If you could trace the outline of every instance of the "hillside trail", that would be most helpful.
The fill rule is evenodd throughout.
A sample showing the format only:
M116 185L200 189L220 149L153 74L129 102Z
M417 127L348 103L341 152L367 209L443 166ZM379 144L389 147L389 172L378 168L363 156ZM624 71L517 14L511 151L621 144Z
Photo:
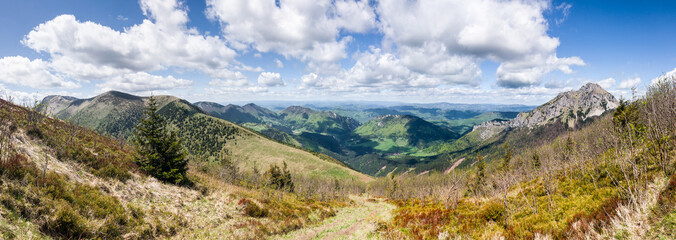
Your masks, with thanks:
M318 224L287 233L286 235L272 237L272 239L296 239L300 240L319 239L380 239L376 232L378 221L389 221L392 217L392 211L397 207L386 202L382 199L363 196L349 196L355 202L356 206L342 208L337 211L335 216L324 220Z

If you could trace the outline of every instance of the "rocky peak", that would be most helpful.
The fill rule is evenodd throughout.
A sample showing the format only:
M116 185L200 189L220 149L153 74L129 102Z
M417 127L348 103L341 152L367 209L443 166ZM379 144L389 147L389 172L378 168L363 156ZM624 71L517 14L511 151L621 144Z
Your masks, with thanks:
M608 110L616 108L619 104L618 100L611 94L595 83L587 83L578 90L573 90L561 93L551 100L529 112L523 113L519 113L517 117L505 123L491 122L485 123L475 127L473 131L491 132L492 133L482 137L489 137L505 129L526 127L531 128L548 124L560 120L569 127L575 127L580 120L585 120L591 117L599 116Z
M616 98L598 85L593 83L587 83L578 90L574 90L561 93L555 98L527 113L521 113L509 123L509 127L528 127L530 128L551 123L559 119L570 127L574 127L579 120L585 120L591 117L599 116L608 110L616 108L619 104Z

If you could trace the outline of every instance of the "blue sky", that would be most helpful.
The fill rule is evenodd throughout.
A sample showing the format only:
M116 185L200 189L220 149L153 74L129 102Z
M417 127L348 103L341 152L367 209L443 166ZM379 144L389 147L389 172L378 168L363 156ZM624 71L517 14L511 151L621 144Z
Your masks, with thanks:
M276 6L273 0L212 0L202 1L146 0L87 1L83 0L45 1L24 0L0 2L0 87L3 97L11 95L16 99L37 98L50 94L90 97L108 90L118 90L142 95L155 94L171 94L193 101L237 102L263 100L366 100L418 102L497 103L541 104L562 91L578 88L586 82L597 82L618 97L630 97L632 86L641 91L656 77L674 73L676 66L676 13L676 1L470 1L440 0L418 1L396 0L366 2L349 0L328 1L280 0Z

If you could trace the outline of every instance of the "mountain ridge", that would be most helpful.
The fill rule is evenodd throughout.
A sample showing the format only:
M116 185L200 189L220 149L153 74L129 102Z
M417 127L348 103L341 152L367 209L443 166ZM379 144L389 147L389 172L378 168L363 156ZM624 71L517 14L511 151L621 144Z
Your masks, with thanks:
M252 169L258 167L268 168L268 164L282 165L285 161L294 173L305 175L323 175L322 172L329 171L331 176L342 178L356 178L362 181L366 181L370 178L363 174L353 170L333 158L316 153L309 152L274 141L257 133L226 120L215 117L193 104L185 100L171 96L155 96L158 103L158 113L166 119L170 129L175 129L184 141L184 147L193 157L207 161L213 161L222 156L232 158L241 169ZM81 99L52 97L46 98L43 102L49 110L54 103L64 105L64 98L70 102L68 106L53 114L58 118L69 121L106 134L121 138L129 138L134 128L143 114L148 97L141 97L128 94L122 95L116 92L108 92L91 98Z
M517 128L528 128L530 129L560 121L569 128L575 128L581 121L585 121L590 118L597 117L609 110L615 109L619 104L616 98L597 84L593 83L588 83L576 90L572 90L560 93L556 97L528 112L518 114L514 119L507 121L488 121L473 127L473 132L478 131L482 139L487 139L503 131L507 131Z

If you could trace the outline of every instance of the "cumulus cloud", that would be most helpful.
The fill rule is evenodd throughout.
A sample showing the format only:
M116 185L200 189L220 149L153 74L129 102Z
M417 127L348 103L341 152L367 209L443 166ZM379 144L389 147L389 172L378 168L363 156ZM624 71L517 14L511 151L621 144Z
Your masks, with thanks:
M257 81L259 85L267 87L273 87L284 86L286 85L284 81L282 79L279 73L267 72L262 72L259 76Z
M655 84L659 82L660 80L667 79L676 79L676 68L673 69L675 70L670 71L659 77L655 78L651 81L651 84Z
M76 79L86 79L112 77L133 72L153 71L173 67L200 70L208 74L218 75L234 62L235 51L227 47L225 41L219 37L202 35L195 29L187 28L188 17L184 6L177 1L141 0L140 4L143 12L148 18L140 24L129 27L122 32L90 21L81 22L72 15L61 15L36 27L21 40L23 44L36 51L49 53L55 63L54 69Z
M376 18L374 10L369 6L368 1L339 0L295 1L242 0L207 0L207 14L209 18L217 20L221 23L224 36L233 47L243 50L251 48L261 52L273 51L283 55L297 58L306 61L332 62L347 57L345 50L349 37L341 38L341 31L353 33L364 33L376 27Z
M96 85L104 91L111 90L118 90L132 92L142 92L162 90L168 90L187 87L191 85L193 81L182 79L178 79L171 76L160 76L154 75L144 72L139 72L135 73L132 73L116 76L102 83Z
M481 72L477 65L469 58L428 55L418 61L414 61L416 57L423 57L424 53L411 53L421 55L403 59L392 53L385 52L378 48L372 48L370 51L356 55L356 64L349 69L344 70L332 75L320 75L316 73L312 73L302 76L300 89L313 88L318 88L336 91L349 91L355 88L378 88L398 90L404 90L408 88L431 88L446 84L463 84L469 86L474 86L478 84L478 78ZM435 69L416 69L420 65L424 65L426 61L437 57L444 59L434 63Z
M573 73L573 70L569 66L576 65L582 66L586 64L578 57L558 58L556 54L550 55L535 54L521 59L506 61L499 66L496 72L498 85L510 88L516 88L526 86L538 85L544 75L552 71L557 70L567 74Z
M618 85L618 88L623 89L629 89L637 87L641 82L641 79L638 77L634 78L630 78L623 81Z
M275 59L275 62L278 68L283 68L284 66L283 62L281 60L277 59Z
M603 79L595 82L598 84L603 88L605 89L609 89L615 86L616 80L613 78L605 78L607 79Z
M0 59L0 81L7 83L42 89L57 88L77 88L81 86L77 83L68 81L53 73L48 62L46 62L40 59L31 60L25 57L19 56L12 57L5 57Z
M332 86L337 82L351 84L356 87L380 86L411 87L438 87L444 85L456 85L475 86L479 85L482 72L479 66L481 62L488 60L501 63L496 71L497 84L502 87L515 88L539 85L544 76L553 71L559 71L569 75L575 71L570 67L586 65L579 57L557 57L556 50L559 45L559 39L548 35L548 24L542 13L551 8L548 1L508 1L488 0L476 1L446 0L412 1L404 0L378 1L376 9L378 14L379 28L383 35L382 47L355 54L355 65L350 69L323 74L316 70L320 84L313 81L302 82L301 88L313 87ZM561 11L568 12L569 8L562 7Z

